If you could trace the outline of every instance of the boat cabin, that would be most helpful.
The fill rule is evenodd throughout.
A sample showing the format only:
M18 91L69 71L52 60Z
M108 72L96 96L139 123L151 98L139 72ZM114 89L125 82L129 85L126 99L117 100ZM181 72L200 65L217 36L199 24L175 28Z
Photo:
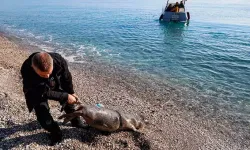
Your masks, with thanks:
M162 13L159 19L160 20L162 20L168 22L174 21L177 22L185 22L190 19L190 16L188 12L186 14L185 1L187 0L176 1L172 0L168 0L166 5L165 6L162 11Z

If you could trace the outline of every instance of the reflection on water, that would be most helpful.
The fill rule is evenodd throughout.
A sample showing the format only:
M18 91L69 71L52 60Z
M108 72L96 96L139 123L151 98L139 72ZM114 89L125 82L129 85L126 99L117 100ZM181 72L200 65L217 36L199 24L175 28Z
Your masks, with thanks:
M189 24L189 20L188 22L167 22L161 21L159 22L160 24L160 28L163 32L163 34L166 42L167 41L169 44L169 40L173 41L173 43L176 39L178 41L176 42L181 42L183 39L185 35L185 29L186 31Z

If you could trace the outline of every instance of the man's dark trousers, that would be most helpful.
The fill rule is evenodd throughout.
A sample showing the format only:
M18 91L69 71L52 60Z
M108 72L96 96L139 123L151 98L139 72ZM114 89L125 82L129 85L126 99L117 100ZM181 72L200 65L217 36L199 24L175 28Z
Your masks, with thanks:
M62 134L59 126L54 120L50 113L50 109L48 103L48 101L43 101L45 102L42 102L38 105L34 107L36 116L38 121L42 127L43 128L49 132L51 133L51 145L55 144L55 142L60 142L62 139ZM74 105L72 104L66 104L64 111L67 113L71 113L75 111ZM72 120L74 123L74 121L76 122L78 118L74 119L76 120Z

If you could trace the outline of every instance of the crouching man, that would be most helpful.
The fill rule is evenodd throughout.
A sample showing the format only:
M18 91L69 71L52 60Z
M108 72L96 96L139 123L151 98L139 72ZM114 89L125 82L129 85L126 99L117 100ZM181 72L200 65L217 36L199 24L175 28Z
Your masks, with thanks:
M71 74L69 71L68 66L66 61L60 54L54 53L41 52L37 52L30 55L24 62L21 68L21 73L23 80L23 91L25 96L26 102L29 112L30 112L34 109L38 121L42 127L44 129L50 132L51 145L54 145L62 141L62 133L59 126L53 119L50 113L50 109L48 103L48 99L58 101L62 105L64 110L67 114L75 111L74 105L77 101L77 97L74 93ZM71 126L83 128L84 126L83 122L80 120L80 116L71 121Z

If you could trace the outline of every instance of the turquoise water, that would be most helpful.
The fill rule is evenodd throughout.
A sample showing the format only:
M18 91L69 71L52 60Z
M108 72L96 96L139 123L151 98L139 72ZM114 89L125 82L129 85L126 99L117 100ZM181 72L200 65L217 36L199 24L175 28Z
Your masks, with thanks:
M234 4L230 0L228 4L214 3L212 2L188 1L186 6L191 15L191 19L188 24L170 23L164 23L158 21L163 5L165 1L159 1L155 2L138 0L134 1L114 1L110 0L105 2L95 0L90 2L84 2L75 0L71 3L64 1L40 2L32 3L28 1L20 5L12 5L13 0L0 7L0 30L20 37L32 44L38 46L47 51L55 51L65 55L71 61L84 61L78 57L89 57L96 60L118 64L151 74L157 78L192 89L204 95L208 95L228 101L237 102L250 102L250 38L250 3L246 1L239 1L242 3Z

